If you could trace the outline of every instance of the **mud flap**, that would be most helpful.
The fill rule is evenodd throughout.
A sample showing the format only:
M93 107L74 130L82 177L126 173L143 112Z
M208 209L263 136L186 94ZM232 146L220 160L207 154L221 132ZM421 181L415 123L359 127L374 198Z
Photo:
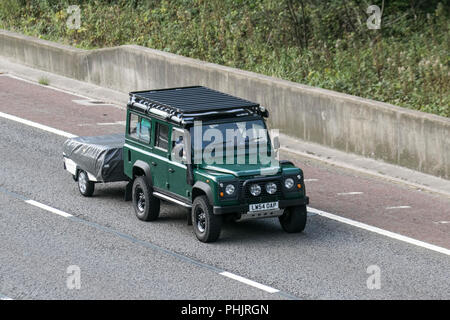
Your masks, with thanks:
M132 191L133 181L129 181L126 186L125 190L125 194L124 199L126 201L131 201L132 199Z

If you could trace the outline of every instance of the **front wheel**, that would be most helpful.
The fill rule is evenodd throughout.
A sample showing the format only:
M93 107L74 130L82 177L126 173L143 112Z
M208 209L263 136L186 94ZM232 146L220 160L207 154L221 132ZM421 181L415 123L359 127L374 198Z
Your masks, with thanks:
M192 223L196 237L202 242L214 242L219 238L221 230L222 224L222 217L218 215L214 215L211 204L210 205L206 196L197 196L194 200L191 213L192 215Z
M306 205L301 205L299 206L289 207L285 209L284 214L278 218L283 229L283 230L289 233L295 233L302 232L306 226L307 218L307 209Z
M90 197L93 195L94 191L94 182L90 181L86 172L82 170L80 170L78 174L78 187L81 194L86 197Z
M157 219L159 215L160 209L160 199L152 195L151 189L146 180L144 176L140 176L135 179L133 184L132 191L132 199L133 205L136 215L140 220L147 221L153 221Z

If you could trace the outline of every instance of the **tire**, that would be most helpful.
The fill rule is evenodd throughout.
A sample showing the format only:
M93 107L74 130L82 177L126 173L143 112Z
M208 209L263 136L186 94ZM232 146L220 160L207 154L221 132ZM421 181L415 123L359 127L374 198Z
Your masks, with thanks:
M86 197L90 197L93 195L95 186L94 182L90 181L89 180L88 175L85 171L81 170L80 170L78 174L78 188L81 194Z
M221 230L222 224L222 216L218 215L214 215L211 204L210 205L206 196L197 196L194 200L191 213L192 215L192 222L195 234L198 240L206 243L215 241L219 238Z
M152 221L156 220L159 216L160 208L160 199L155 197L152 195L151 188L148 184L144 176L138 176L134 181L132 189L132 201L133 205L137 218L143 221Z
M307 210L306 205L301 205L299 206L289 207L285 209L285 211L282 216L279 217L280 224L284 231L288 233L297 233L302 232L305 228L307 220Z

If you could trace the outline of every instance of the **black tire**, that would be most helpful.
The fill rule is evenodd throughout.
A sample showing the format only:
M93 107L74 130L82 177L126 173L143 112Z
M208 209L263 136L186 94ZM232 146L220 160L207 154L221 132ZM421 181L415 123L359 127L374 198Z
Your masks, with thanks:
M299 206L289 207L285 209L283 215L279 217L280 224L285 232L290 233L295 233L302 232L305 228L307 220L307 210L306 205L301 205Z
M140 176L135 179L133 184L132 191L132 201L133 205L137 218L143 221L152 221L156 220L159 216L160 208L160 199L153 196L151 189L146 180L144 176Z
M78 173L78 178L77 180L78 184L78 188L81 194L86 197L90 197L92 196L94 192L95 186L94 182L90 181L89 180L88 175L85 171L81 170Z
M199 241L207 243L216 241L219 238L221 230L222 224L222 216L218 215L214 215L212 208L206 196L197 196L194 200L191 213L192 215L192 222L195 234Z

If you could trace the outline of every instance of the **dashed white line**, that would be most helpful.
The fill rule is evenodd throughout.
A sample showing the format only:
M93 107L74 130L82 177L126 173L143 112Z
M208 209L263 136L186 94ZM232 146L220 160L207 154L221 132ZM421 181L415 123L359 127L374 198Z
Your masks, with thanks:
M308 207L308 211L333 220L350 225L385 236L424 248L450 256L450 250L448 249L431 244L421 241L389 231L369 225L336 215L323 211L314 208Z
M68 217L72 217L73 215L67 213L62 211L46 205L33 200L25 200L25 202L29 204L40 208L45 210L56 214L67 218Z
M386 210L401 209L408 209L412 207L410 206L392 206L390 207L386 207Z
M304 179L304 182L311 182L318 181L318 179Z
M235 280L243 283L257 288L267 292L270 293L275 293L280 291L278 290L273 288L259 283L248 279L229 272L224 271L224 272L219 273L224 276Z
M450 224L450 221L436 221L433 223L440 224Z
M363 194L363 192L347 192L343 193L337 193L337 195L356 195Z
M8 114L1 112L0 113L0 117L17 122L36 128L52 133L69 138L70 138L76 137L77 136L63 131L37 123L32 121L21 118Z

